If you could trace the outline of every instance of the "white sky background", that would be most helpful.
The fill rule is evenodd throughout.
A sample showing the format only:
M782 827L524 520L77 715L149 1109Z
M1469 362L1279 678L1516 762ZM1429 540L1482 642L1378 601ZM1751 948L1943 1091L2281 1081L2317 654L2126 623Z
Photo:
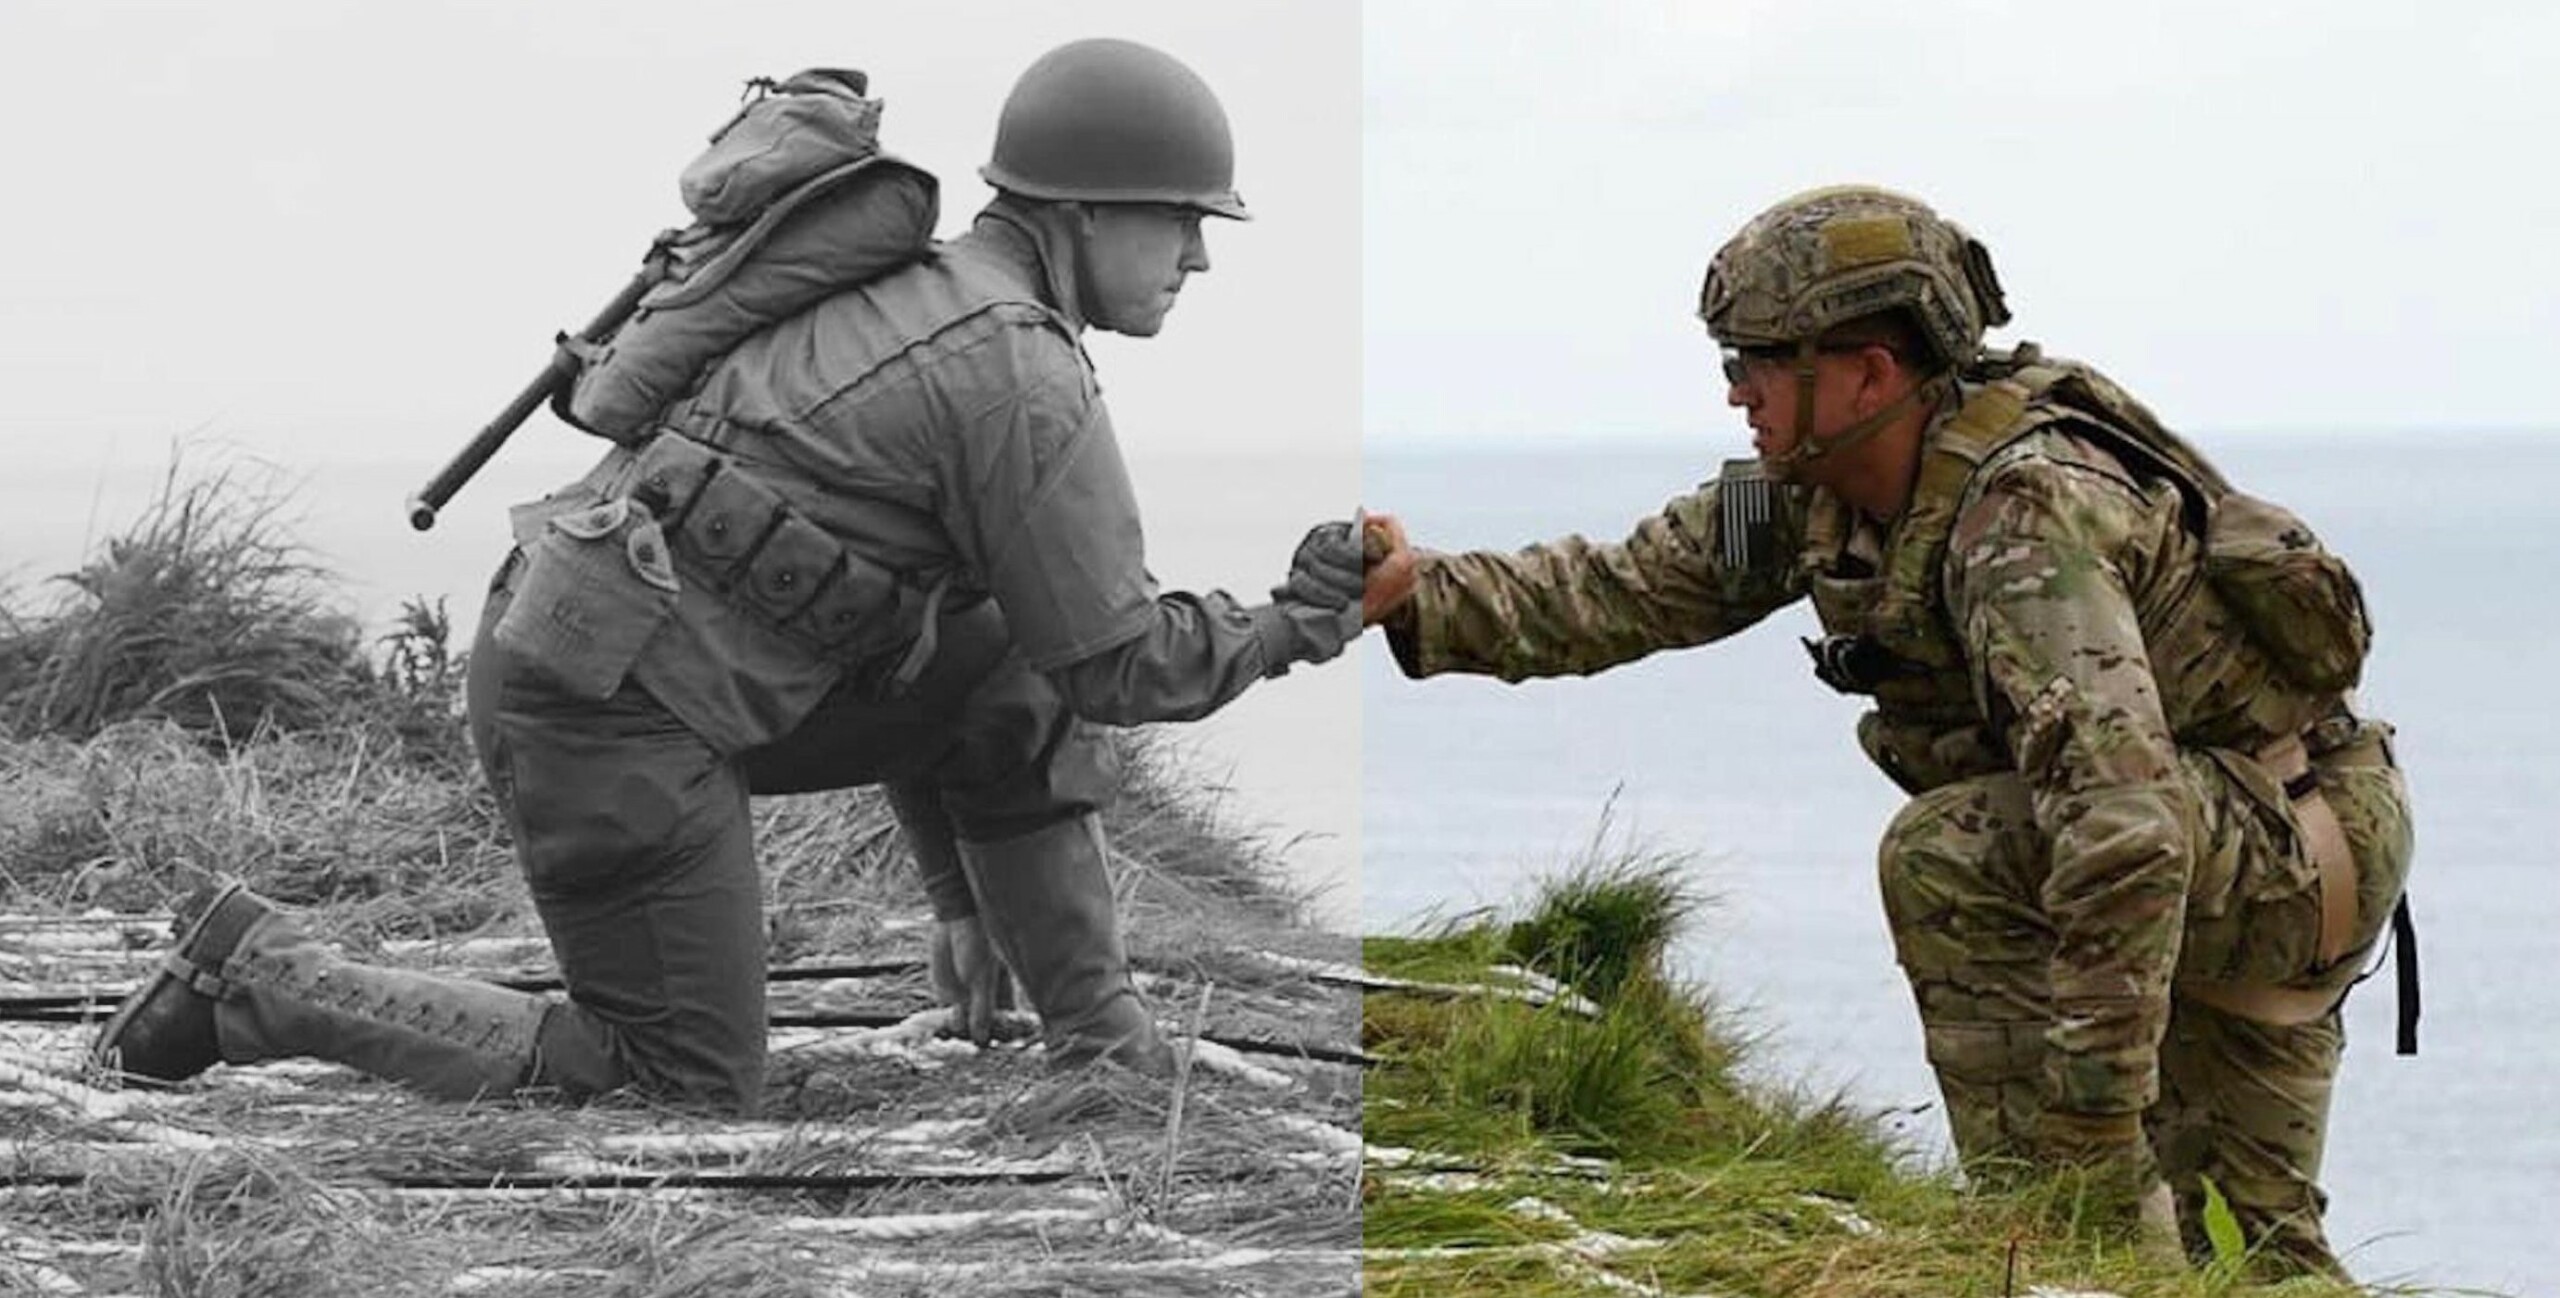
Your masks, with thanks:
M555 329L581 327L629 277L656 231L685 222L676 176L735 108L744 79L826 65L864 68L884 110L884 146L941 177L941 233L956 235L991 194L978 176L1006 90L1035 57L1070 39L1109 34L1154 44L1190 64L1220 95L1237 140L1237 184L1257 220L1208 223L1212 272L1194 277L1158 338L1087 334L1145 508L1151 568L1171 588L1225 587L1251 602L1279 579L1304 528L1355 508L1358 482L1359 11L1352 4L866 0L416 0L362 5L336 0L8 0L0 9L0 150L13 172L0 223L0 591L38 600L95 538L133 518L182 435L195 462L245 457L282 467L306 526L378 624L406 595L444 593L466 627L505 543L503 509L570 480L605 448L539 412L426 535L407 529L401 500L542 367ZM1357 679L1346 665L1265 685L1211 723L1210 765L1239 788L1245 811L1315 835L1343 917L1355 912ZM1201 457L1241 453L1290 457L1288 473L1248 473Z
M1365 426L1371 447L1440 439L1717 435L1747 455L1693 311L1707 258L1749 216L1787 194L1823 183L1878 182L1924 197L1990 245L2018 320L1994 341L2024 337L2103 366L2180 427L2384 430L2551 426L2546 379L2560 332L2560 173L2546 160L2560 135L2560 8L2517 0L2428 6L2409 0L2027 4L1999 0L1542 3L1529 0L1370 0L1365 55Z
M1165 446L1273 446L1355 435L1322 367L1357 363L1322 339L1346 335L1356 260L1357 33L1349 7L1173 3L588 2L343 4L332 0L250 0L193 6L112 0L12 0L0 22L0 118L17 183L5 217L13 257L0 298L0 381L11 394L0 427L11 451L77 455L111 437L148 444L203 423L253 446L322 456L442 451L474 430L542 363L552 328L581 324L628 276L655 230L684 222L675 176L734 106L744 78L830 63L866 68L885 103L883 142L943 178L943 231L954 234L989 194L977 177L1005 90L1040 52L1080 35L1120 35L1160 45L1198 69L1223 98L1238 139L1239 187L1261 220L1210 228L1214 271L1188 290L1166 334L1141 346L1102 336L1095 346L1133 459ZM526 439L576 465L595 447L548 425Z

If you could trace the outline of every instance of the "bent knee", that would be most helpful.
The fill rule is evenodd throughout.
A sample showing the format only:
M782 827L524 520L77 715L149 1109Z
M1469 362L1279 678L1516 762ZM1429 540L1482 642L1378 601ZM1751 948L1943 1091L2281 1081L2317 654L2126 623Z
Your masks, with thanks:
M1969 882L1991 873L2014 874L2021 863L2006 859L2034 852L2032 809L2023 781L2014 776L1996 775L1958 781L1924 792L1906 803L1887 826L1878 850L1879 884L1890 914L1906 914L1933 908L1952 892L1970 891Z

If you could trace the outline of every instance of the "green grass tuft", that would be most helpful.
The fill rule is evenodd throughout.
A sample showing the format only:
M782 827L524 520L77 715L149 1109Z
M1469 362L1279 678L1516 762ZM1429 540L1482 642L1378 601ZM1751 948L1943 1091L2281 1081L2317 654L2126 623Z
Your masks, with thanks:
M1483 912L1416 934L1363 941L1373 972L1433 984L1507 985L1497 966L1522 960L1555 977L1577 972L1597 1014L1489 995L1372 991L1364 1000L1363 1043L1387 1062L1369 1076L1363 1124L1370 1145L1419 1151L1419 1167L1370 1166L1362 1184L1367 1293L1527 1298L1608 1291L1833 1298L2025 1295L2034 1286L2144 1298L2207 1298L2255 1292L2227 1267L2190 1274L2144 1261L2128 1239L2085 1221L2085 1197L2064 1177L1994 1191L1964 1188L1949 1171L1912 1167L1875 1116L1839 1100L1772 1093L1738 1079L1747 1039L1701 989L1678 985L1666 972L1666 954L1697 907L1682 860L1635 852L1610 861L1597 848L1563 877L1543 884L1516 919ZM2299 1280L2274 1291L2311 1298L2362 1291ZM1594 1253L1588 1231L1633 1241Z
M1674 937L1699 906L1673 862L1656 858L1625 861L1586 861L1570 873L1545 885L1532 912L1507 927L1502 946L1512 957L1599 1000L1611 1000L1643 979L1658 983L1665 953Z

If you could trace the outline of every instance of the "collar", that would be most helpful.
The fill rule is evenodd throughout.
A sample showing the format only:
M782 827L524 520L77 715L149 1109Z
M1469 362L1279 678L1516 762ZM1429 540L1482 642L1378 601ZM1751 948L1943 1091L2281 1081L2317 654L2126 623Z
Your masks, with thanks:
M1054 206L1012 204L999 200L981 211L970 229L951 243L952 250L968 250L1011 271L1031 288L1037 299L1059 313L1079 337L1087 327L1073 273L1074 259L1070 238Z

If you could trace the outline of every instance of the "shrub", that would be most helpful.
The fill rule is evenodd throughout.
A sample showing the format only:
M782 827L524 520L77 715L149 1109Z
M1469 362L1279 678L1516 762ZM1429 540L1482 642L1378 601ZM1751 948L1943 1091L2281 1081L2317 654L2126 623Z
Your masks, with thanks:
M55 578L72 592L64 607L46 616L7 616L0 630L0 726L17 735L56 734L78 739L130 718L166 718L198 734L247 736L262 727L300 729L324 723L367 677L357 623L329 601L326 572L291 535L281 515L284 495L225 469L190 478L175 460L141 518L75 571Z

